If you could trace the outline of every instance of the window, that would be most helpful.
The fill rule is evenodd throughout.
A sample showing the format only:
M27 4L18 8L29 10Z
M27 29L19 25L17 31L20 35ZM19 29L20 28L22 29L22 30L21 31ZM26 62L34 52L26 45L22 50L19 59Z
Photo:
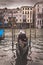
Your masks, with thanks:
M28 17L29 19L29 14Z
M38 11L39 13L39 9L38 7Z
M24 11L24 8L23 9Z
M26 19L26 15L23 15L23 19Z
M26 22L26 15L23 15L23 22Z
M32 18L32 11L30 11L30 15Z
M29 23L29 20L28 21Z
M29 8L28 9L29 11Z
M30 23L32 23L32 19L30 19Z
M41 24L41 19L40 21L40 26Z
M31 10L33 9L31 8L30 8Z
M42 18L42 14L37 14L38 19L39 18Z
M26 14L27 14L26 10L25 13Z
M27 10L27 8L24 9Z
M29 12L28 13L29 15Z
M18 21L18 19L15 20Z
M38 21L38 26L39 24L39 19Z
M39 3L37 6L39 7Z
M20 20L21 22L21 19Z
M23 22L26 22L26 19L23 19Z
M24 10L23 13L24 15Z

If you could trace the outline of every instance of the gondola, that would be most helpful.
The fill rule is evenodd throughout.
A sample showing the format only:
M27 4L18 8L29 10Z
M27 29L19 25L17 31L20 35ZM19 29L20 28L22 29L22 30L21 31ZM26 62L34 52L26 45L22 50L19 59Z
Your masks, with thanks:
M27 39L26 34L22 33L24 34L20 33L22 34L19 34L18 39L18 41L16 45L16 52L17 58L22 59L23 59L27 58L28 52L28 46L29 48L28 43L28 37Z

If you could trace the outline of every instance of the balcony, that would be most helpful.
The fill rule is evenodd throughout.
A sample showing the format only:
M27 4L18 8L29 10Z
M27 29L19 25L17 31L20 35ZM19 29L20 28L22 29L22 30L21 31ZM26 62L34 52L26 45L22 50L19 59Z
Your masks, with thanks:
M43 18L43 13L40 13L38 14L37 15L38 18Z

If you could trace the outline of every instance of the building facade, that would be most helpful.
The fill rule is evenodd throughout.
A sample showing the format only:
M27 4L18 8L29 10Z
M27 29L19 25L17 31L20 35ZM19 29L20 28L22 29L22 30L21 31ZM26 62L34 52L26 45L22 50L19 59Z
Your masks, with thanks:
M35 4L35 9L34 7L35 11L35 23L37 28L42 28L43 26L43 2L39 2Z
M24 23L26 25L25 23L31 24L30 23L32 24L33 22L33 8L30 6L22 6L21 8L11 9L3 8L5 9L0 9L0 12L3 12L3 14L4 22L8 23L6 22L12 22L11 18L13 17L13 21L20 24L20 23L23 24ZM3 11L1 11L1 10L2 10ZM28 26L29 26L29 25L28 24Z
M24 22L24 24L27 23L30 25L30 23L33 24L33 7L31 6L22 6L21 8L11 9L3 8L5 9L0 9L0 14L2 12L3 15L2 15L4 19L4 22L7 23L12 22L12 16L13 18L13 22L18 23L19 23L23 24Z
M12 23L12 19L13 17L13 22L18 24L18 26L23 24L24 26L24 24L27 25L27 23L29 27L30 26L30 22L33 27L42 28L43 26L43 2L39 2L35 4L34 7L30 6L23 6L19 8L14 9L16 8L12 9L8 9L6 8L0 9L0 19L2 15L3 19L4 17L4 22L9 23L9 22Z
M23 6L22 5L21 10L23 17L23 22L32 23L33 21L33 10L32 6Z

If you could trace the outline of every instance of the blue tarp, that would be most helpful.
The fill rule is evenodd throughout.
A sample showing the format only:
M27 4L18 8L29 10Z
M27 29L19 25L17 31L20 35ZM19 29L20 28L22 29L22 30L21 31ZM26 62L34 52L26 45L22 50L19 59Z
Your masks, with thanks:
M0 36L1 38L4 34L4 29L0 29Z

